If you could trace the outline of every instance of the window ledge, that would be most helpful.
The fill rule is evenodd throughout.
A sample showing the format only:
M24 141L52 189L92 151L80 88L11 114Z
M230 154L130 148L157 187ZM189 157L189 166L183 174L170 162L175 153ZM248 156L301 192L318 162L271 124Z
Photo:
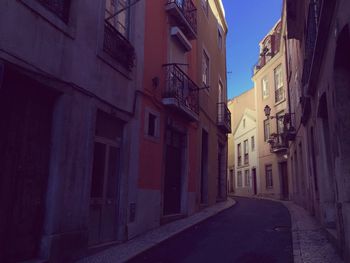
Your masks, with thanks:
M76 35L76 31L75 26L72 26L71 21L67 24L51 11L49 10L39 2L32 0L19 0L19 1L41 17L67 36L73 39L74 39ZM73 0L71 4L73 4Z
M281 104L286 101L286 98L283 99L277 102L275 102L274 106L277 106Z
M120 64L117 60L113 58L107 53L101 49L97 51L97 56L103 61L121 74L125 77L130 80L132 79L132 71L127 70L125 67Z

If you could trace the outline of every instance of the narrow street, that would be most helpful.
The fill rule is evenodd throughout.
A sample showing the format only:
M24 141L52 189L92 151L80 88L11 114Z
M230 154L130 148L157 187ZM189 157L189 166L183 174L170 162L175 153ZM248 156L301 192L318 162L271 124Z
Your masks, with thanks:
M290 229L291 225L289 212L283 205L276 202L269 201L235 197L237 204L231 208L217 215L162 243L158 246L140 255L129 261L130 263L137 262L167 263L178 262L237 262L242 263L257 262L262 263L293 262L292 257L292 241Z

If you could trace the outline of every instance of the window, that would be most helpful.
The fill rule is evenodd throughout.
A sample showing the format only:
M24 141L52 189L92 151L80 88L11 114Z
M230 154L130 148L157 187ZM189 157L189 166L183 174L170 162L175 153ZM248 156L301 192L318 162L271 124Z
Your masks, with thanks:
M149 109L146 109L145 118L145 134L147 137L151 137L155 138L159 137L159 115L153 112L152 111L151 113Z
M266 188L272 188L273 186L272 168L272 165L266 165L265 168L266 184Z
M275 101L276 103L282 101L284 98L283 78L282 73L282 68L280 64L274 71L275 91Z
M218 29L218 47L221 51L222 48L223 42L222 34L220 29Z
M246 187L250 187L251 183L250 185L250 177L249 170L245 170L244 176L245 184Z
M61 19L65 22L68 22L68 20L70 5L71 0L62 0L58 1L46 0L39 0L39 2Z
M248 147L248 140L245 140L244 143L244 164L248 164L249 162Z
M237 173L237 187L242 187L243 186L242 179L242 173L243 172L239 171Z
M277 119L276 117L277 135L278 133L278 135L282 134L284 127L284 120L283 115L284 117L284 111L282 111L276 114ZM281 139L280 136L278 138L279 142L281 142L280 139Z
M237 146L237 151L238 161L237 159L238 163L238 166L241 166L242 165L241 154L241 145L240 142Z
M202 80L205 87L208 87L209 85L209 58L206 52L203 50L202 67Z
M208 0L201 0L201 4L204 11L206 15L207 16L208 16L209 6Z
M264 121L264 138L265 142L269 139L270 135L270 124L269 119L265 120Z
M269 89L268 80L266 76L262 79L262 95L263 99L265 99L269 97Z
M243 128L245 128L246 124L246 120L244 118L243 120Z
M251 138L251 151L253 152L255 149L255 138L253 135Z
M106 3L105 18L116 30L126 38L130 37L129 36L129 24L130 8L128 8L129 4L129 0L106 0ZM114 16L112 16L121 10L124 10Z

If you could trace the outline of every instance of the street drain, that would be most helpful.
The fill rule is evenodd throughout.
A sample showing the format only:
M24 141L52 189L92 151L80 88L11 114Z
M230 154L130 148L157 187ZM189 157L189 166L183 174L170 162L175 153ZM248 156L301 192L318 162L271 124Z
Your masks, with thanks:
M286 232L290 231L290 227L286 226L277 226L272 230L280 232Z

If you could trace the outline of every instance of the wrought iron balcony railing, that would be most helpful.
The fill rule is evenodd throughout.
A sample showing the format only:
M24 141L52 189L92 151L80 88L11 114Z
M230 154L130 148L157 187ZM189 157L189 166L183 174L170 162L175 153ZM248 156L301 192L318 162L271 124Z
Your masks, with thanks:
M71 0L38 0L39 2L52 12L54 13L59 17L65 22L68 22L69 12Z
M238 156L237 162L238 160L237 166L241 166L242 164L242 160L241 156Z
M303 86L304 86L308 83L310 75L312 63L314 52L316 42L317 32L317 14L315 8L315 4L312 0L309 5L309 8L307 20L307 24L305 42L305 46L304 51L305 49L304 61L302 79Z
M167 10L178 20L180 28L184 31L184 32L190 39L194 39L196 38L197 30L197 11L196 7L193 3L192 0L167 0L166 7Z
M134 67L135 52L134 48L126 38L111 24L107 21L105 21L104 33L103 50L116 60L123 66L130 71Z
M249 154L244 154L244 163L245 165L249 164Z
M166 82L166 86L165 90L163 94L163 104L165 104L174 107L179 110L193 120L198 120L199 108L199 89L197 85L191 79L177 64L167 64L163 66L165 70Z
M288 150L288 141L286 137L286 134L284 133L279 134L273 133L272 135L271 133L269 140L268 138L268 142L270 145L270 151L273 153L279 153L284 152Z
M219 127L225 130L225 132L230 133L231 131L231 114L228 108L226 103L218 103L218 116L217 123Z

